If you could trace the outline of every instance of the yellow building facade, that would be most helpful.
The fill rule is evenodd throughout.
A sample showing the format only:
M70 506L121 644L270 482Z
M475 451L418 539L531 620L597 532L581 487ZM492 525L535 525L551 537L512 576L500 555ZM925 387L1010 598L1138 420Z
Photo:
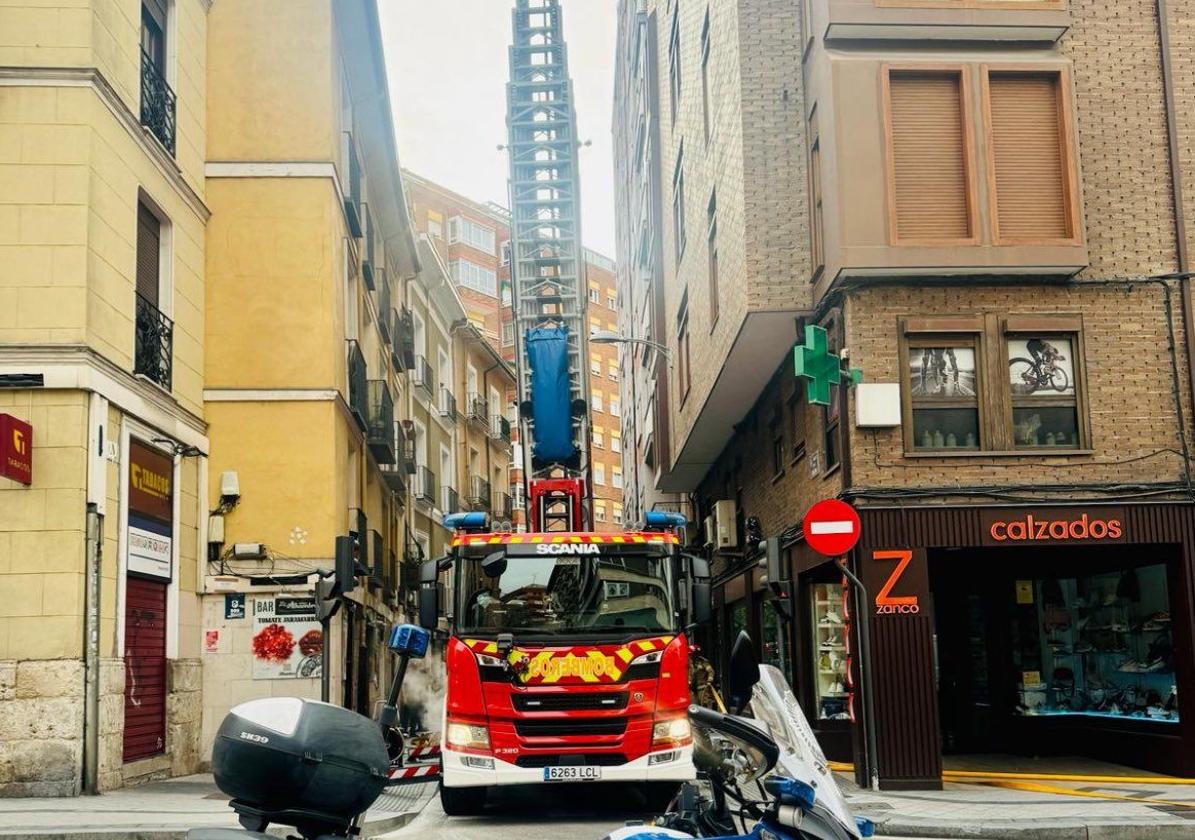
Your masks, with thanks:
M139 780L191 772L199 768L201 547L205 542L208 439L203 400L205 228L211 212L205 197L206 74L209 3L204 0L85 1L66 4L0 4L0 414L31 427L31 480L0 476L0 738L6 754L0 765L0 795L64 795L115 788Z
M206 503L215 513L203 592L203 737L206 751L228 708L249 699L277 695L321 697L369 715L386 690L392 664L384 646L390 623L400 614L403 560L411 553L411 488L415 478L408 439L415 359L410 291L421 266L398 169L381 43L374 0L301 3L216 3L210 14L207 196L213 214L207 238L207 354L205 404L213 449ZM358 585L331 621L326 639L313 613L312 586L316 569L332 569L337 537L352 537L358 564Z

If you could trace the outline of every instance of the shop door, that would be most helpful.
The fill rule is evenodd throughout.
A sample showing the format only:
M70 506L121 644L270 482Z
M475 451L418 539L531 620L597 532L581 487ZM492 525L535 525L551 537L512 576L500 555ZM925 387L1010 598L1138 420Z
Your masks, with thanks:
M166 662L166 583L129 577L127 581L125 605L125 701L123 759L128 762L163 753L165 749Z
M768 599L762 603L760 623L761 635L761 660L763 664L771 665L780 670L789 686L793 686L793 660L789 632L789 622L782 617L777 607L775 599Z

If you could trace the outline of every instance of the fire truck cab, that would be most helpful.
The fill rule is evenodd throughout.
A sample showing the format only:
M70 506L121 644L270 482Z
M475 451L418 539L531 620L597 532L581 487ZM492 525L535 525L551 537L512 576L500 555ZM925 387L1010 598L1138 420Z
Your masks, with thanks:
M710 596L707 561L681 554L677 529L685 520L674 514L651 513L643 529L624 533L490 533L484 513L449 515L445 523L456 531L449 556L424 564L419 617L424 628L440 628L439 587L450 579L445 649L446 693L442 724L442 805L449 816L480 812L490 788L498 785L610 781L655 783L660 797L675 790L677 782L695 778L687 709L690 701L686 628L709 620Z

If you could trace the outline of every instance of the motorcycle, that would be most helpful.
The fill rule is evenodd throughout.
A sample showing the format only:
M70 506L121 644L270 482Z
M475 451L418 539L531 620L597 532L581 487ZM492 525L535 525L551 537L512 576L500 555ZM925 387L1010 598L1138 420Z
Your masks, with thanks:
M652 826L629 825L610 833L604 840L691 840L696 837L723 840L857 840L873 836L874 826L869 820L853 817L811 729L782 673L773 666L759 664L748 636L741 632L732 649L729 686L734 715L692 705L688 710L695 741L694 759L699 771L697 781L683 784L667 810ZM748 707L752 717L742 716Z
M242 829L206 828L189 830L186 840L277 840L265 831L272 824L294 827L303 840L336 840L358 835L364 814L385 788L438 781L438 765L404 766L404 742L397 726L399 696L409 661L425 657L431 637L427 630L413 625L395 625L387 646L400 657L388 694L376 720L328 703L298 698L268 698L246 702L232 709L220 726L213 749L212 767L217 787L230 798L230 806L237 813Z

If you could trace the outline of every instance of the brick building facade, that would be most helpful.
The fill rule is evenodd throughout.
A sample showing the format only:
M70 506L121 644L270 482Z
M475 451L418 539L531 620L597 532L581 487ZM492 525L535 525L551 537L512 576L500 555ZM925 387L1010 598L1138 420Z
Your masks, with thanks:
M660 466L656 488L689 495L703 527L692 539L715 557L718 645L748 629L767 661L785 670L828 752L866 769L862 731L873 725L879 747L870 769L888 787L937 786L944 752L1081 753L1180 773L1192 770L1181 746L1195 743L1195 730L1179 697L1195 692L1195 662L1181 652L1193 633L1189 448L1192 415L1188 280L1156 277L1189 270L1192 147L1191 4L1170 2L916 5L808 0L803 3L663 1L623 5L620 56L635 31L651 33L661 150L648 175L658 180L662 260L642 281L660 291L662 338L673 355L668 463ZM804 540L800 520L814 500L844 497L860 508L864 537L849 559L869 589L866 603ZM807 343L807 326L820 326L864 377L861 388L830 388L829 406L811 403L807 380L794 376L792 345ZM866 719L857 638L847 627L864 607L871 619L873 719ZM769 581L756 563L755 538L780 537L783 581ZM777 592L794 598L795 620L785 623ZM615 138L636 134L615 109Z

